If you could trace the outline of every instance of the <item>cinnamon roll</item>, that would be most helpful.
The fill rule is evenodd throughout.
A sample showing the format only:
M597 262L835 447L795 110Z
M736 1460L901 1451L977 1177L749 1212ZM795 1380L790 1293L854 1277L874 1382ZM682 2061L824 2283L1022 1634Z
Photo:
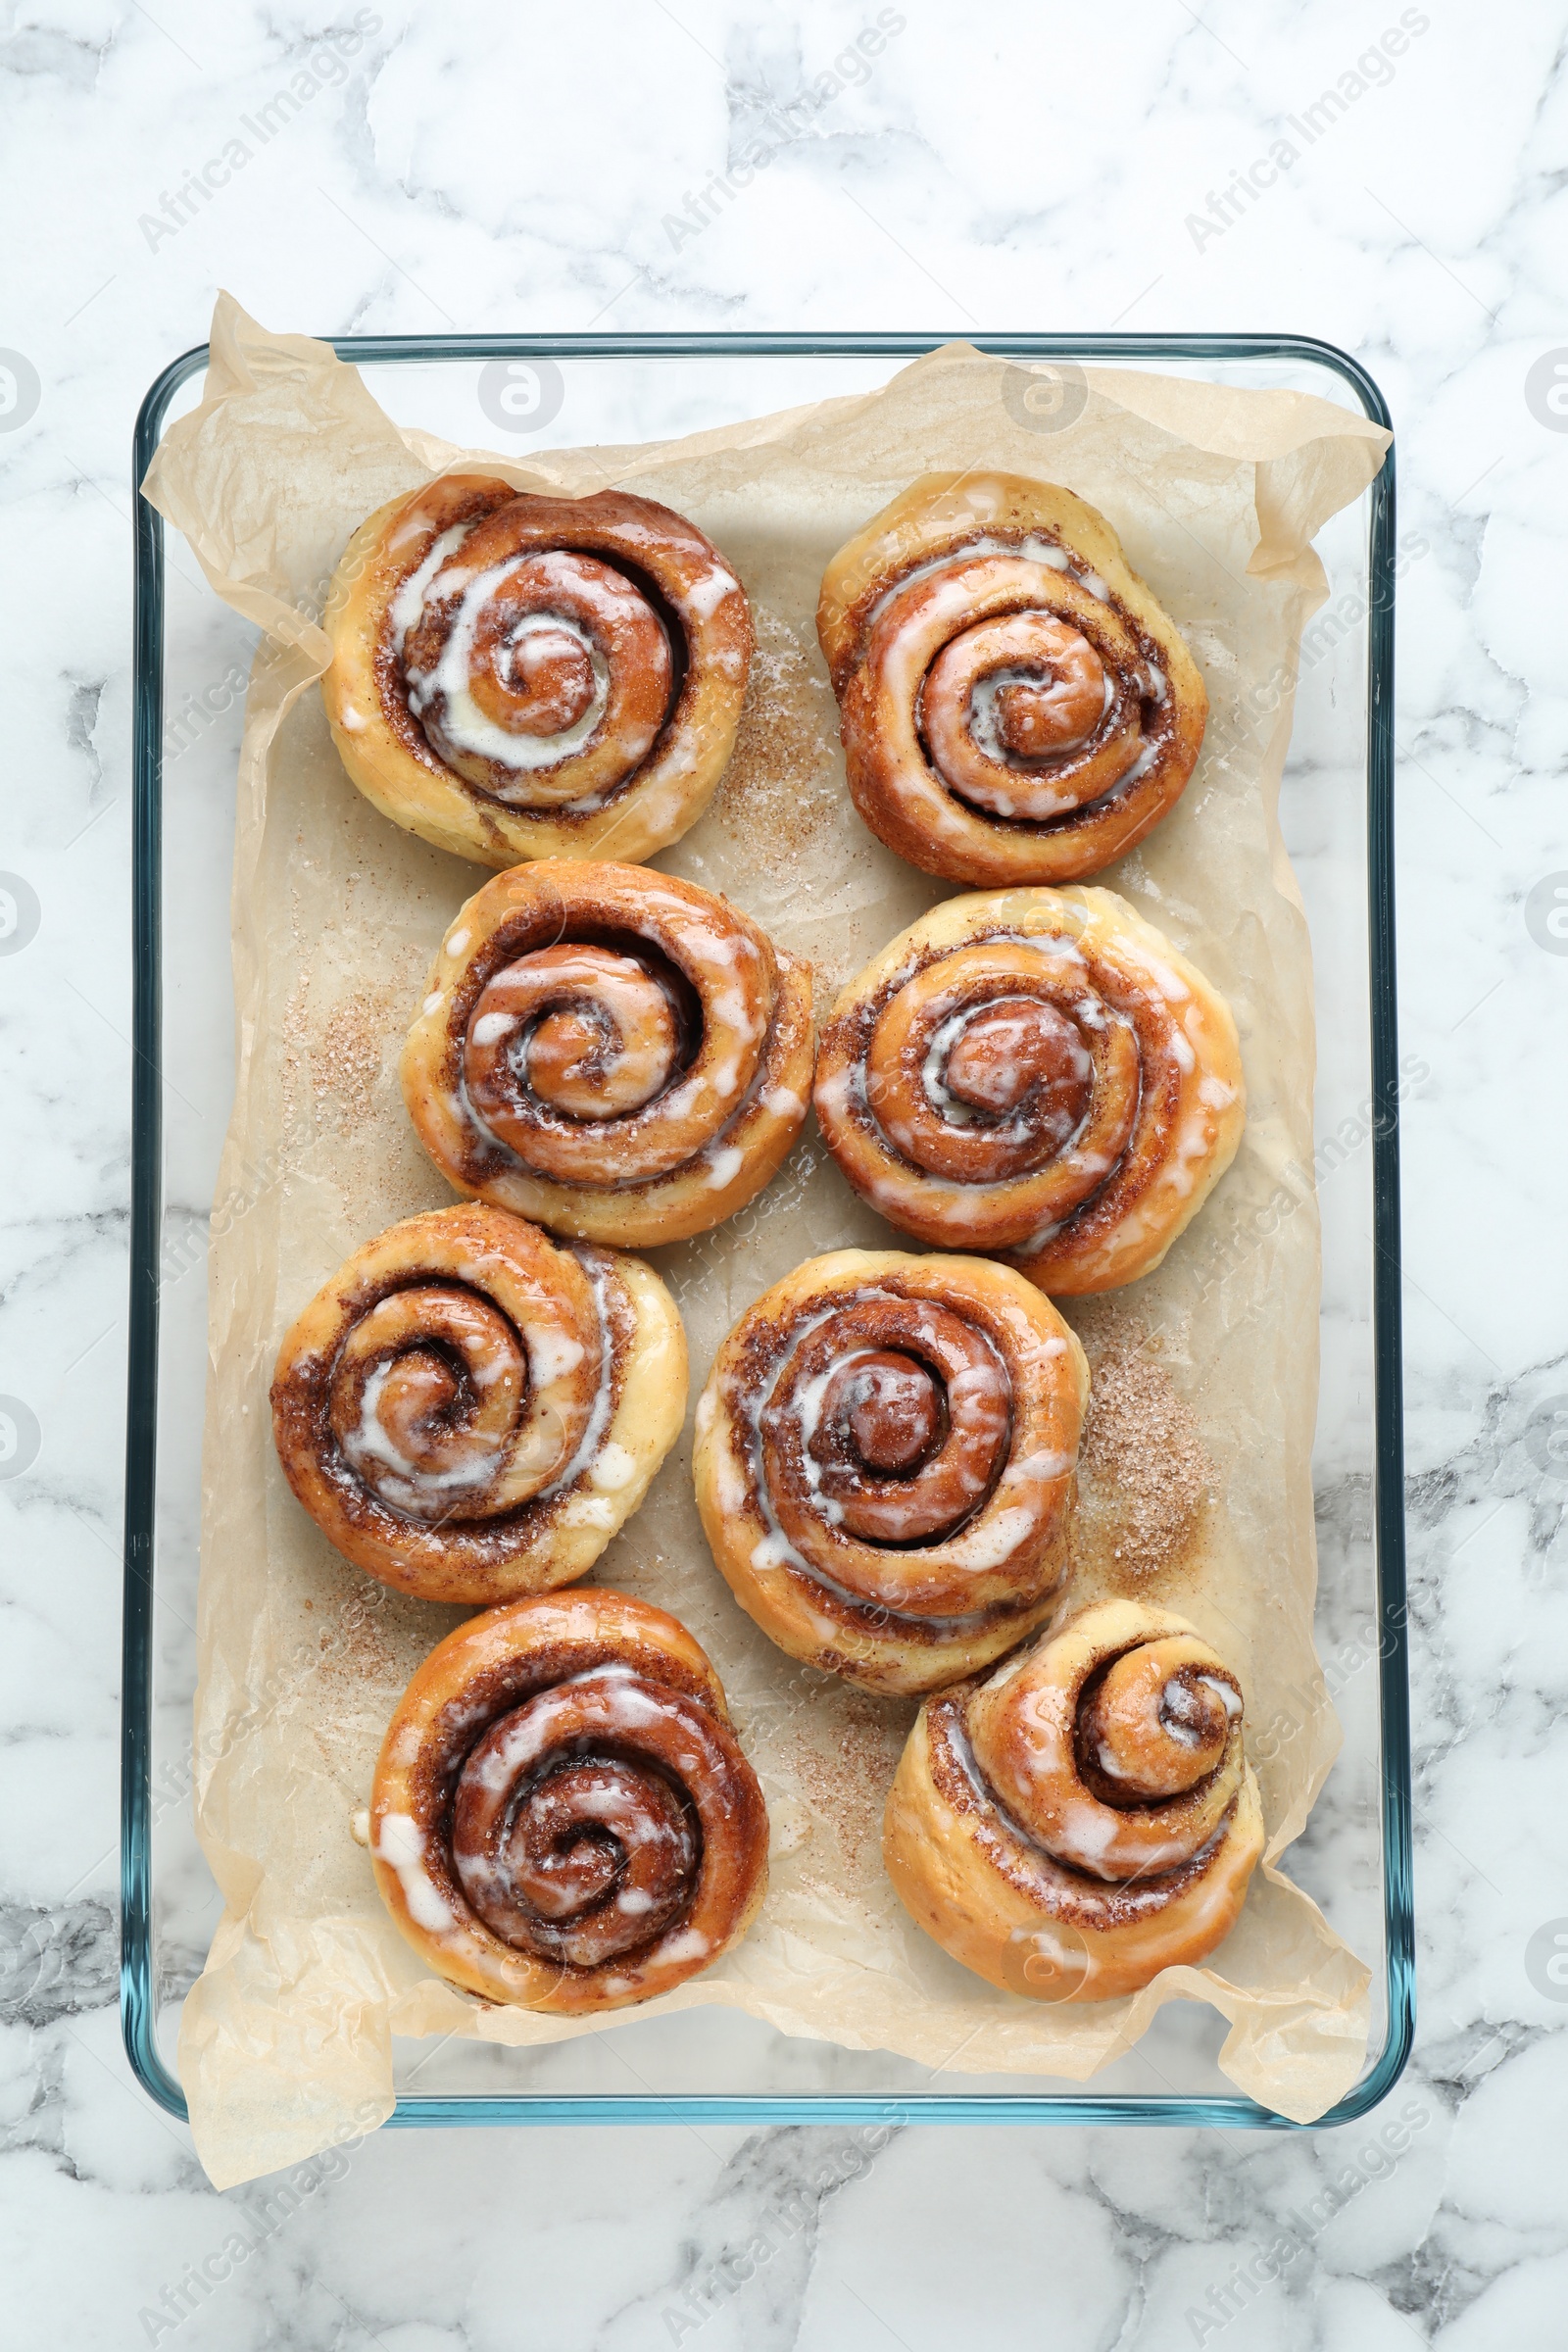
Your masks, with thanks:
M1192 774L1203 737L1208 703L1201 677L1178 630L1129 564L1107 520L1067 489L1015 475L973 473L923 475L838 552L822 580L817 629L838 698L851 795L867 825L890 848L926 871L973 884L1064 883L1095 873L1135 847L1174 805Z
M324 621L334 651L321 689L334 741L353 781L393 822L457 855L497 866L544 856L645 858L681 836L702 811L730 757L754 648L749 607L741 584L705 534L665 506L614 490L577 499L518 494L503 479L453 473L378 509L352 537L333 580Z
M1245 1120L1245 1091L1236 1027L1224 1000L1170 943L1110 891L1094 888L979 893L949 900L895 939L842 993L821 1037L813 1100L826 1144L851 1185L893 1224L924 1243L1003 1254L1053 1295L1111 1290L1152 1270L1196 1214L1235 1155Z
M1089 1379L1080 1344L1045 1296L1009 1269L973 1258L850 1250L811 1260L760 1298L726 1339L699 1403L694 1465L699 1511L715 1561L742 1606L785 1652L877 1691L924 1691L975 1671L1021 1642L1046 1616L1065 1569L1067 1532Z
M452 1184L576 1238L648 1246L704 1232L752 1199L780 1165L805 1118L813 1049L808 967L775 949L755 922L698 886L635 866L544 860L495 878L459 911L436 957L423 1006L410 1033L401 1065L405 1100L421 1142Z
M710 1966L747 1932L765 1892L768 1829L762 1795L730 1723L722 1688L707 1656L684 1627L662 1611L610 1591L526 1599L473 1618L442 1642L411 1681L389 1724L374 1780L370 1848L378 1888L400 1932L437 1974L489 2000L565 2014L620 2008L666 1992Z
M282 1343L271 1387L274 1441L294 1494L340 1552L382 1582L429 1600L485 1605L568 1583L584 1574L638 1505L682 1424L687 1387L687 1352L681 1319L663 1283L639 1259L589 1247L564 1250L523 1220L488 1206L462 1205L404 1219L356 1252L301 1313Z
M1119 1599L1085 1608L992 1675L928 1698L911 1733L888 1798L883 1851L894 1887L918 1925L966 1968L1004 1987L1046 2002L1104 2000L1140 1989L1165 1967L1200 1962L1231 1933L1264 1841L1256 1786L1243 1751L1243 1691L1235 1674L1187 1622L1165 1611Z

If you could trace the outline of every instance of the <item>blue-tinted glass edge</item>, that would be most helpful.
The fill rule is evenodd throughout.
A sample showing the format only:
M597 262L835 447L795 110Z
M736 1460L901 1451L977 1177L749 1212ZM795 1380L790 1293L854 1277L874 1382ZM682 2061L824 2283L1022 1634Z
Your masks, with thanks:
M1284 2130L1322 2129L1360 2118L1390 2093L1408 2060L1414 2032L1414 1949L1404 1534L1394 806L1395 458L1392 446L1371 491L1367 777L1372 1074L1377 1563L1384 1838L1387 2034L1377 2061L1347 2097L1311 2126L1298 2126L1249 2098L1073 2094L929 2094L901 2098L839 2096L406 2096L388 2120L399 2127L589 2123L880 2124L914 2122L1175 2126ZM122 1659L121 2013L125 2051L135 2077L159 2106L183 2120L187 2102L157 2046L151 1898L150 1746L162 1141L161 995L161 762L164 594L163 520L139 492L174 393L209 361L205 344L181 355L153 381L134 429L133 977L132 1141ZM377 363L499 358L868 354L914 357L948 340L1018 356L1186 360L1298 357L1338 372L1374 423L1393 429L1379 385L1348 353L1315 338L1286 335L846 335L718 334L323 337L345 361Z

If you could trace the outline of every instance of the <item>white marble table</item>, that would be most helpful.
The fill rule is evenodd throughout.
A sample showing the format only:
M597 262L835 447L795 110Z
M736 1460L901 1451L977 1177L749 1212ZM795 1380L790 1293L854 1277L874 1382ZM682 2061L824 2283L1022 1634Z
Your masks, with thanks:
M1561 808L1568 456L1568 370L1560 14L1548 9L1187 8L1170 0L1116 18L978 1L971 11L598 0L563 15L528 6L340 12L337 38L295 11L43 0L3 34L11 249L0 389L14 744L5 767L0 956L6 1115L0 1381L17 1440L0 1470L0 2112L5 2342L445 2348L943 2346L960 2337L1067 2346L1555 2347L1568 2278L1563 2141L1568 1871L1550 1732L1568 1678L1560 1517L1568 1488L1568 1291L1558 1216L1568 831ZM1402 519L1426 544L1400 587L1402 1040L1431 1069L1405 1107L1405 1226L1421 1992L1417 2058L1386 2108L1347 2131L1280 2139L1149 2131L903 2131L875 2148L850 2131L390 2133L321 2163L295 2211L268 2213L269 2182L220 2196L127 2074L114 2007L121 1467L128 1158L129 430L141 390L172 355L202 338L219 282L270 324L349 331L490 327L1289 328L1343 344L1382 381L1400 431Z

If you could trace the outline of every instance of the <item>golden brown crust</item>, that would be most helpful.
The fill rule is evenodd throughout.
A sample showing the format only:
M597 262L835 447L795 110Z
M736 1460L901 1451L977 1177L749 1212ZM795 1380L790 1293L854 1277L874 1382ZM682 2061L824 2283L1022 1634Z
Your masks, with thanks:
M404 1219L356 1252L299 1315L280 1348L270 1392L275 1444L293 1493L341 1553L385 1583L426 1599L484 1605L551 1589L583 1576L638 1505L682 1424L687 1388L686 1342L666 1288L642 1261L597 1249L561 1250L523 1220L491 1207L464 1205Z
M1070 1617L984 1683L965 1683L927 1701L911 1734L888 1799L883 1849L891 1880L912 1918L959 1962L996 1985L1050 2002L1103 2000L1139 1990L1166 1967L1202 1961L1234 1928L1264 1840L1255 1782L1243 1754L1242 1690L1234 1674L1189 1624L1167 1612L1126 1600L1099 1603Z
M453 854L501 867L534 857L645 858L683 834L706 807L734 746L754 640L743 588L709 539L685 518L658 503L613 490L579 499L521 495L497 477L454 473L382 507L354 533L335 575L324 622L334 650L321 691L335 744L353 781L391 820Z
M760 1298L725 1341L698 1407L694 1471L699 1508L715 1561L742 1606L787 1653L875 1690L923 1692L974 1671L1022 1642L1047 1613L1062 1574L1089 1375L1077 1340L1040 1292L1005 1268L974 1258L843 1250L809 1262Z
M621 1594L593 1590L524 1600L472 1619L441 1642L412 1680L390 1721L376 1771L371 1810L371 1851L377 1886L398 1928L435 1972L482 1997L566 2015L612 2009L654 1998L707 1968L747 1932L765 1893L768 1828L761 1792L734 1734L717 1675L690 1633L668 1614Z
M1134 848L1175 804L1195 768L1207 717L1203 681L1179 632L1128 563L1105 517L1066 489L1013 474L925 474L842 548L823 576L817 630L839 698L849 784L859 814L884 843L924 870L970 884L1066 883L1096 873Z
M423 1007L410 1032L401 1065L405 1100L421 1142L452 1184L569 1236L646 1247L709 1230L753 1199L782 1163L804 1120L814 1053L808 967L775 949L758 925L718 897L662 873L615 864L550 859L495 877L459 911L435 959Z
M968 895L948 901L895 939L842 993L820 1037L813 1103L828 1147L851 1185L893 1224L925 1244L1002 1253L1054 1296L1115 1289L1153 1269L1200 1207L1236 1153L1245 1122L1245 1090L1236 1025L1222 998L1165 938L1110 891L1035 889Z

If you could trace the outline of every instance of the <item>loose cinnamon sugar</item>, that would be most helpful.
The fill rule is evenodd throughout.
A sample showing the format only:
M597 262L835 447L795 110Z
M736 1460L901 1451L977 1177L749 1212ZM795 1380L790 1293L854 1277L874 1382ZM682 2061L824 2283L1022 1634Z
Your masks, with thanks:
M810 1821L828 1828L838 1844L845 1872L851 1880L863 1868L866 1858L879 1853L883 1813L887 1792L907 1734L912 1708L896 1708L854 1690L843 1693L833 1711L838 1722L823 1721L815 1732L797 1732L786 1750L802 1803Z
M385 1598L374 1592L357 1605L345 1605L317 1638L320 1671L352 1684L384 1681L395 1669L395 1648L384 1622Z
M396 1034L397 1025L379 991L364 991L346 997L333 1008L318 1036L310 1045L310 1059L313 1087L318 1105L329 1100L346 1122L361 1122L371 1114L381 1074L382 1059L388 1038Z
M713 804L713 813L727 834L745 837L760 872L798 858L836 809L841 789L834 768L838 711L826 678L817 674L800 638L782 621L760 610L756 613L758 640L735 749Z
M455 1607L431 1605L399 1593L365 1576L357 1584L335 1590L329 1605L322 1600L326 1622L318 1630L306 1629L297 1673L319 1676L322 1690L331 1693L330 1708L356 1711L367 1705L377 1714L387 1713L416 1664L466 1613Z
M1185 1564L1194 1548L1217 1476L1191 1407L1180 1395L1161 1359L1162 1340L1115 1314L1088 1315L1079 1331L1090 1360L1093 1388L1080 1458L1079 1504L1072 1542L1076 1564L1106 1591L1137 1592Z

